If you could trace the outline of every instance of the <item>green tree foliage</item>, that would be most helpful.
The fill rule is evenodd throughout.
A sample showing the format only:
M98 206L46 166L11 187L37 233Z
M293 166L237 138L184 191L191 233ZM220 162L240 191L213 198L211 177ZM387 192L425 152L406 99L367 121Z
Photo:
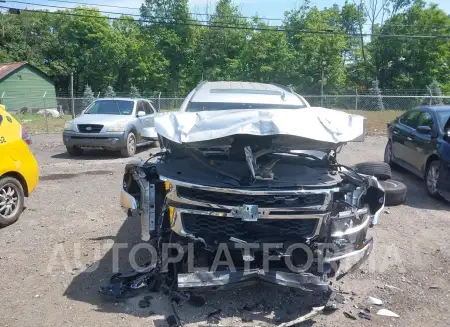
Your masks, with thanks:
M371 103L369 108L373 110L384 110L383 97L382 99L381 91L379 87L379 82L378 80L374 80L373 79L371 88L369 90L371 95L375 96L368 99Z
M105 91L104 97L109 98L113 98L117 95L116 94L112 86L110 85L108 85Z
M133 98L140 98L141 96L137 87L133 85L132 85L130 89L130 97Z
M375 73L379 80L381 88L404 89L412 88L425 89L435 79L444 87L450 84L450 43L448 38L392 38L376 37L372 43L373 61L376 68ZM400 34L431 35L450 35L450 17L443 11L433 4L428 6L422 1L416 1L410 8L391 17L379 30L379 34L387 34L391 33Z
M83 94L83 106L86 107L90 105L95 99L94 93L89 85L86 85Z
M433 81L428 87L432 96L431 100L431 104L434 105L443 105L442 91L441 90L439 83L435 80L433 80Z
M305 94L318 94L323 83L325 93L372 89L375 95L381 89L426 89L434 80L444 92L450 92L450 43L448 38L437 36L450 35L450 17L436 5L429 5L421 0L349 0L341 6L334 5L320 10L306 1L298 9L287 11L280 26L257 17L245 18L232 0L218 0L212 14L198 18L189 13L188 0L145 0L141 8L141 19L124 15L117 19L110 19L94 8L82 6L53 13L44 11L34 12L22 11L19 15L0 12L0 62L28 61L54 78L59 94L68 94L70 74L74 76L74 94L82 94L88 84L94 92L104 91L107 87L123 94L134 94L131 84L145 96L152 96L160 92L164 95L185 95L202 80L244 80L292 85L296 91ZM400 35L431 35L436 37L426 38L404 37L384 37L391 34ZM372 29L375 35L363 38L362 33ZM381 109L382 101L373 106ZM372 80L377 80L380 85L373 85Z

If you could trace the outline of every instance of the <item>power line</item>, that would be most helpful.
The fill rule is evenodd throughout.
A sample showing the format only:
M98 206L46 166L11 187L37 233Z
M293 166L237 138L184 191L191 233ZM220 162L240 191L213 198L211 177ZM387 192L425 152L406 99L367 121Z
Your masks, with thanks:
M279 21L283 22L286 18L278 18L258 17L255 13L255 16L244 16L240 15L230 16L224 16L215 14L203 13L192 12L187 12L191 15L196 16L219 17L224 18L233 18L248 19L246 20L257 18L262 20L269 21ZM120 6L114 5L100 4L85 2L81 2L65 0L46 0L49 2L66 3L82 5L91 6L103 7L108 8L115 8L133 10L140 10L141 8L134 7ZM420 25L406 24L390 24L390 26L403 27L420 27ZM445 25L441 26L436 26L436 28L446 27L450 27L450 25ZM364 23L363 25L367 26L371 26L371 23ZM8 1L11 2L16 2L14 1ZM314 1L320 1L316 0ZM324 0L322 1L328 1Z
M287 29L281 26L275 26L266 28L262 27L242 26L234 24L222 25L224 24L212 24L207 21L194 21L197 23L191 23L176 21L171 22L167 21L162 21L147 19L131 19L136 22L143 23L148 23L158 25L188 26L210 28L217 28L241 30L278 32L288 32L304 34L321 35L341 35L349 37L374 36L381 38L409 38L432 39L442 38L445 39L450 39L450 35L425 35L403 34L378 34L364 33L360 34L356 33L346 33L338 31L328 30L321 30L301 29L295 30L291 29ZM85 17L97 19L102 19L124 21L129 21L129 18L118 17L98 16L65 12L58 11L52 12L39 10L21 9L3 6L0 6L0 8L19 10L29 12L33 12L46 14L70 16ZM73 8L65 8L69 10ZM207 23L205 25L200 23Z
M121 6L111 5L102 4L90 3L85 3L73 1L59 0L46 0L50 2L66 3L83 5L94 6L109 8L115 8L131 10L140 10L140 8L132 7ZM197 16L202 16L215 17L217 16L225 18L235 18L252 19L255 17L247 16L223 16L214 14L202 13L189 12L190 15ZM264 20L273 21L282 21L285 19L283 18L259 18ZM14 1L9 1L12 2Z
M277 21L282 22L286 19L282 18L269 18L254 16L243 16L239 15L231 16L223 16L215 14L198 13L192 12L188 12L189 15L196 16L218 17L223 18L233 18L251 20L255 18L264 21ZM48 2L67 3L88 6L94 6L110 8L116 8L132 10L140 10L141 8L122 6L111 5L92 3L86 3L74 1L64 0L47 0ZM450 25L434 26L428 26L413 24L390 24L385 26L394 27L417 27L415 28L427 27L436 29L439 28L445 28L450 27ZM51 5L18 1L5 1L7 2L31 5L45 7L60 9L75 9L73 8ZM136 14L116 12L111 12L109 11L97 10L101 13L108 14L121 15L125 15L135 17L141 17L141 14ZM200 21L193 19L189 19L189 21L200 22L205 23L209 23L209 21ZM170 17L168 14L168 17L152 16L154 18L166 19ZM82 8L85 10L90 10L95 11L98 9L88 8ZM246 23L233 23L233 25L246 25ZM373 25L370 23L366 23L362 25L369 26Z

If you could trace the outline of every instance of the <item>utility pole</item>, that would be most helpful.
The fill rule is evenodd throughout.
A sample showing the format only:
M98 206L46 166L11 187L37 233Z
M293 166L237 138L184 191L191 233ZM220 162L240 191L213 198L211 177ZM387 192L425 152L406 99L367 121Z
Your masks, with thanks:
M323 107L324 90L324 71L326 63L326 61L322 61L322 65L321 80L321 107Z
M70 89L71 103L72 115L72 119L76 118L75 117L74 103L73 86L73 73L70 73Z

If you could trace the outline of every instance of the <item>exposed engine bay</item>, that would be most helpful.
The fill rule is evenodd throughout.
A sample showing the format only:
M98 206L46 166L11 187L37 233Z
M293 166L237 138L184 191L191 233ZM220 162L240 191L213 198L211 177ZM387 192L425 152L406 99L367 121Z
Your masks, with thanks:
M238 135L213 141L180 144L161 137L162 152L146 163L138 160L126 166L122 196L122 205L129 210L130 215L140 216L143 240L176 243L184 249L192 245L193 257L186 255L172 266L177 289L190 289L203 288L220 289L246 282L264 281L286 286L304 289L328 289L328 277L340 278L357 267L371 252L373 239L365 237L369 226L376 223L384 203L384 192L375 177L362 175L336 162L336 149L320 149L316 146L311 146L314 150L293 150L294 142L290 136L259 136ZM233 268L220 266L212 268L224 246L227 250L226 259L232 262ZM343 271L340 264L342 260L351 260L355 262L347 271ZM265 269L265 255L272 257L269 269ZM189 267L195 267L197 271L190 271ZM271 248L266 244L277 244Z

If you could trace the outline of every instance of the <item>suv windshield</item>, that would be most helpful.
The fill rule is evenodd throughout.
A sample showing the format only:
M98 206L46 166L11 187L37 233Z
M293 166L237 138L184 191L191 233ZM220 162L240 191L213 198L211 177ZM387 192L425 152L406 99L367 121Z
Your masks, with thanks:
M274 104L245 103L232 103L210 102L190 102L185 110L188 112L212 111L223 110L235 110L258 109L297 109L306 108L306 106L300 104L296 105Z
M133 111L134 103L133 101L125 100L98 100L94 102L86 109L85 114L97 114L118 115L131 115Z

